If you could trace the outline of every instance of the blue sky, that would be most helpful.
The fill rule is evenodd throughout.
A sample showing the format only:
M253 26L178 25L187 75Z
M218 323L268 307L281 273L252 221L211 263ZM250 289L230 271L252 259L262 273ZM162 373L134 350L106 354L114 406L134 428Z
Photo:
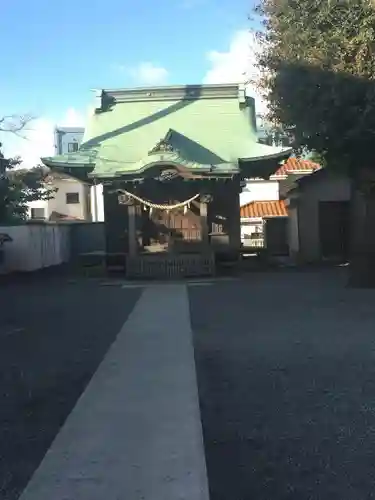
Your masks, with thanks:
M148 1L110 0L106 2L95 0L64 0L58 3L47 0L13 0L2 5L0 39L2 50L2 72L5 76L0 77L0 116L12 113L30 113L45 121L60 121L81 122L92 97L89 89L159 84L178 84L223 81L236 81L243 70L246 58L245 35L249 25L247 17L251 9L251 0L160 0ZM21 154L26 150L23 144Z

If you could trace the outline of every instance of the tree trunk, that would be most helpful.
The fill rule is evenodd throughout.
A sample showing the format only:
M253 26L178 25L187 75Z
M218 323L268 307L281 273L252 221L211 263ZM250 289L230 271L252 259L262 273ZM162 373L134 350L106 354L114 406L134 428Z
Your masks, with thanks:
M370 184L370 180L366 179L360 183L352 180L351 207L351 255L349 271L349 286L361 288L375 288L375 191L368 188Z

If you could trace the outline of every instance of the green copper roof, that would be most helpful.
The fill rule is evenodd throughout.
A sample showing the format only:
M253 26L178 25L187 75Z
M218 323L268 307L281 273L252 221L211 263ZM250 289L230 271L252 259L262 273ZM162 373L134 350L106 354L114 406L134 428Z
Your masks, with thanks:
M99 97L96 109L87 125L83 142L78 153L61 157L42 158L43 163L51 167L72 167L85 165L90 171L92 177L108 177L128 175L134 175L145 172L150 166L159 163L172 163L179 164L190 170L203 171L215 175L215 172L237 173L239 169L238 159L243 159L247 162L262 160L268 157L276 165L276 158L286 157L290 153L257 143L255 124L254 100L246 96L237 85L208 85L206 86L162 87L151 89L135 89L111 91L102 91Z
M90 167L94 168L96 161L96 152L94 148L86 151L82 150L74 153L62 155L57 155L53 157L43 158L41 159L48 167L50 162L52 165L57 167L61 166L62 167L66 166L73 167L82 167L86 168Z

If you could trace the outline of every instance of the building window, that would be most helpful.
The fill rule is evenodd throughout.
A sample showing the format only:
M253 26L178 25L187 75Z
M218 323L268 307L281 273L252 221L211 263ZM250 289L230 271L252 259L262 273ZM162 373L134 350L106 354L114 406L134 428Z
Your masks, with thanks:
M69 193L66 193L66 203L69 204L78 204L79 202L79 193L77 192L73 192Z
M77 142L70 142L72 143L68 143L68 153L73 153L78 151L78 148L79 146Z
M45 219L45 209L41 207L34 207L36 208L31 208L31 219Z

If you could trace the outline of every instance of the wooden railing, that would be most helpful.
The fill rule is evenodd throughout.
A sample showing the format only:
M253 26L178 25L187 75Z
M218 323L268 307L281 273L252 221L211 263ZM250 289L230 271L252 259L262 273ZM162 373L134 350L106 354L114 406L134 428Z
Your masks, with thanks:
M179 229L175 231L179 234L179 237L174 236L175 239L181 241L197 241L201 240L201 230L199 229L191 228L185 229Z
M213 254L167 254L143 254L127 258L126 271L127 277L131 279L178 279L192 277L212 276L215 272L215 262Z

